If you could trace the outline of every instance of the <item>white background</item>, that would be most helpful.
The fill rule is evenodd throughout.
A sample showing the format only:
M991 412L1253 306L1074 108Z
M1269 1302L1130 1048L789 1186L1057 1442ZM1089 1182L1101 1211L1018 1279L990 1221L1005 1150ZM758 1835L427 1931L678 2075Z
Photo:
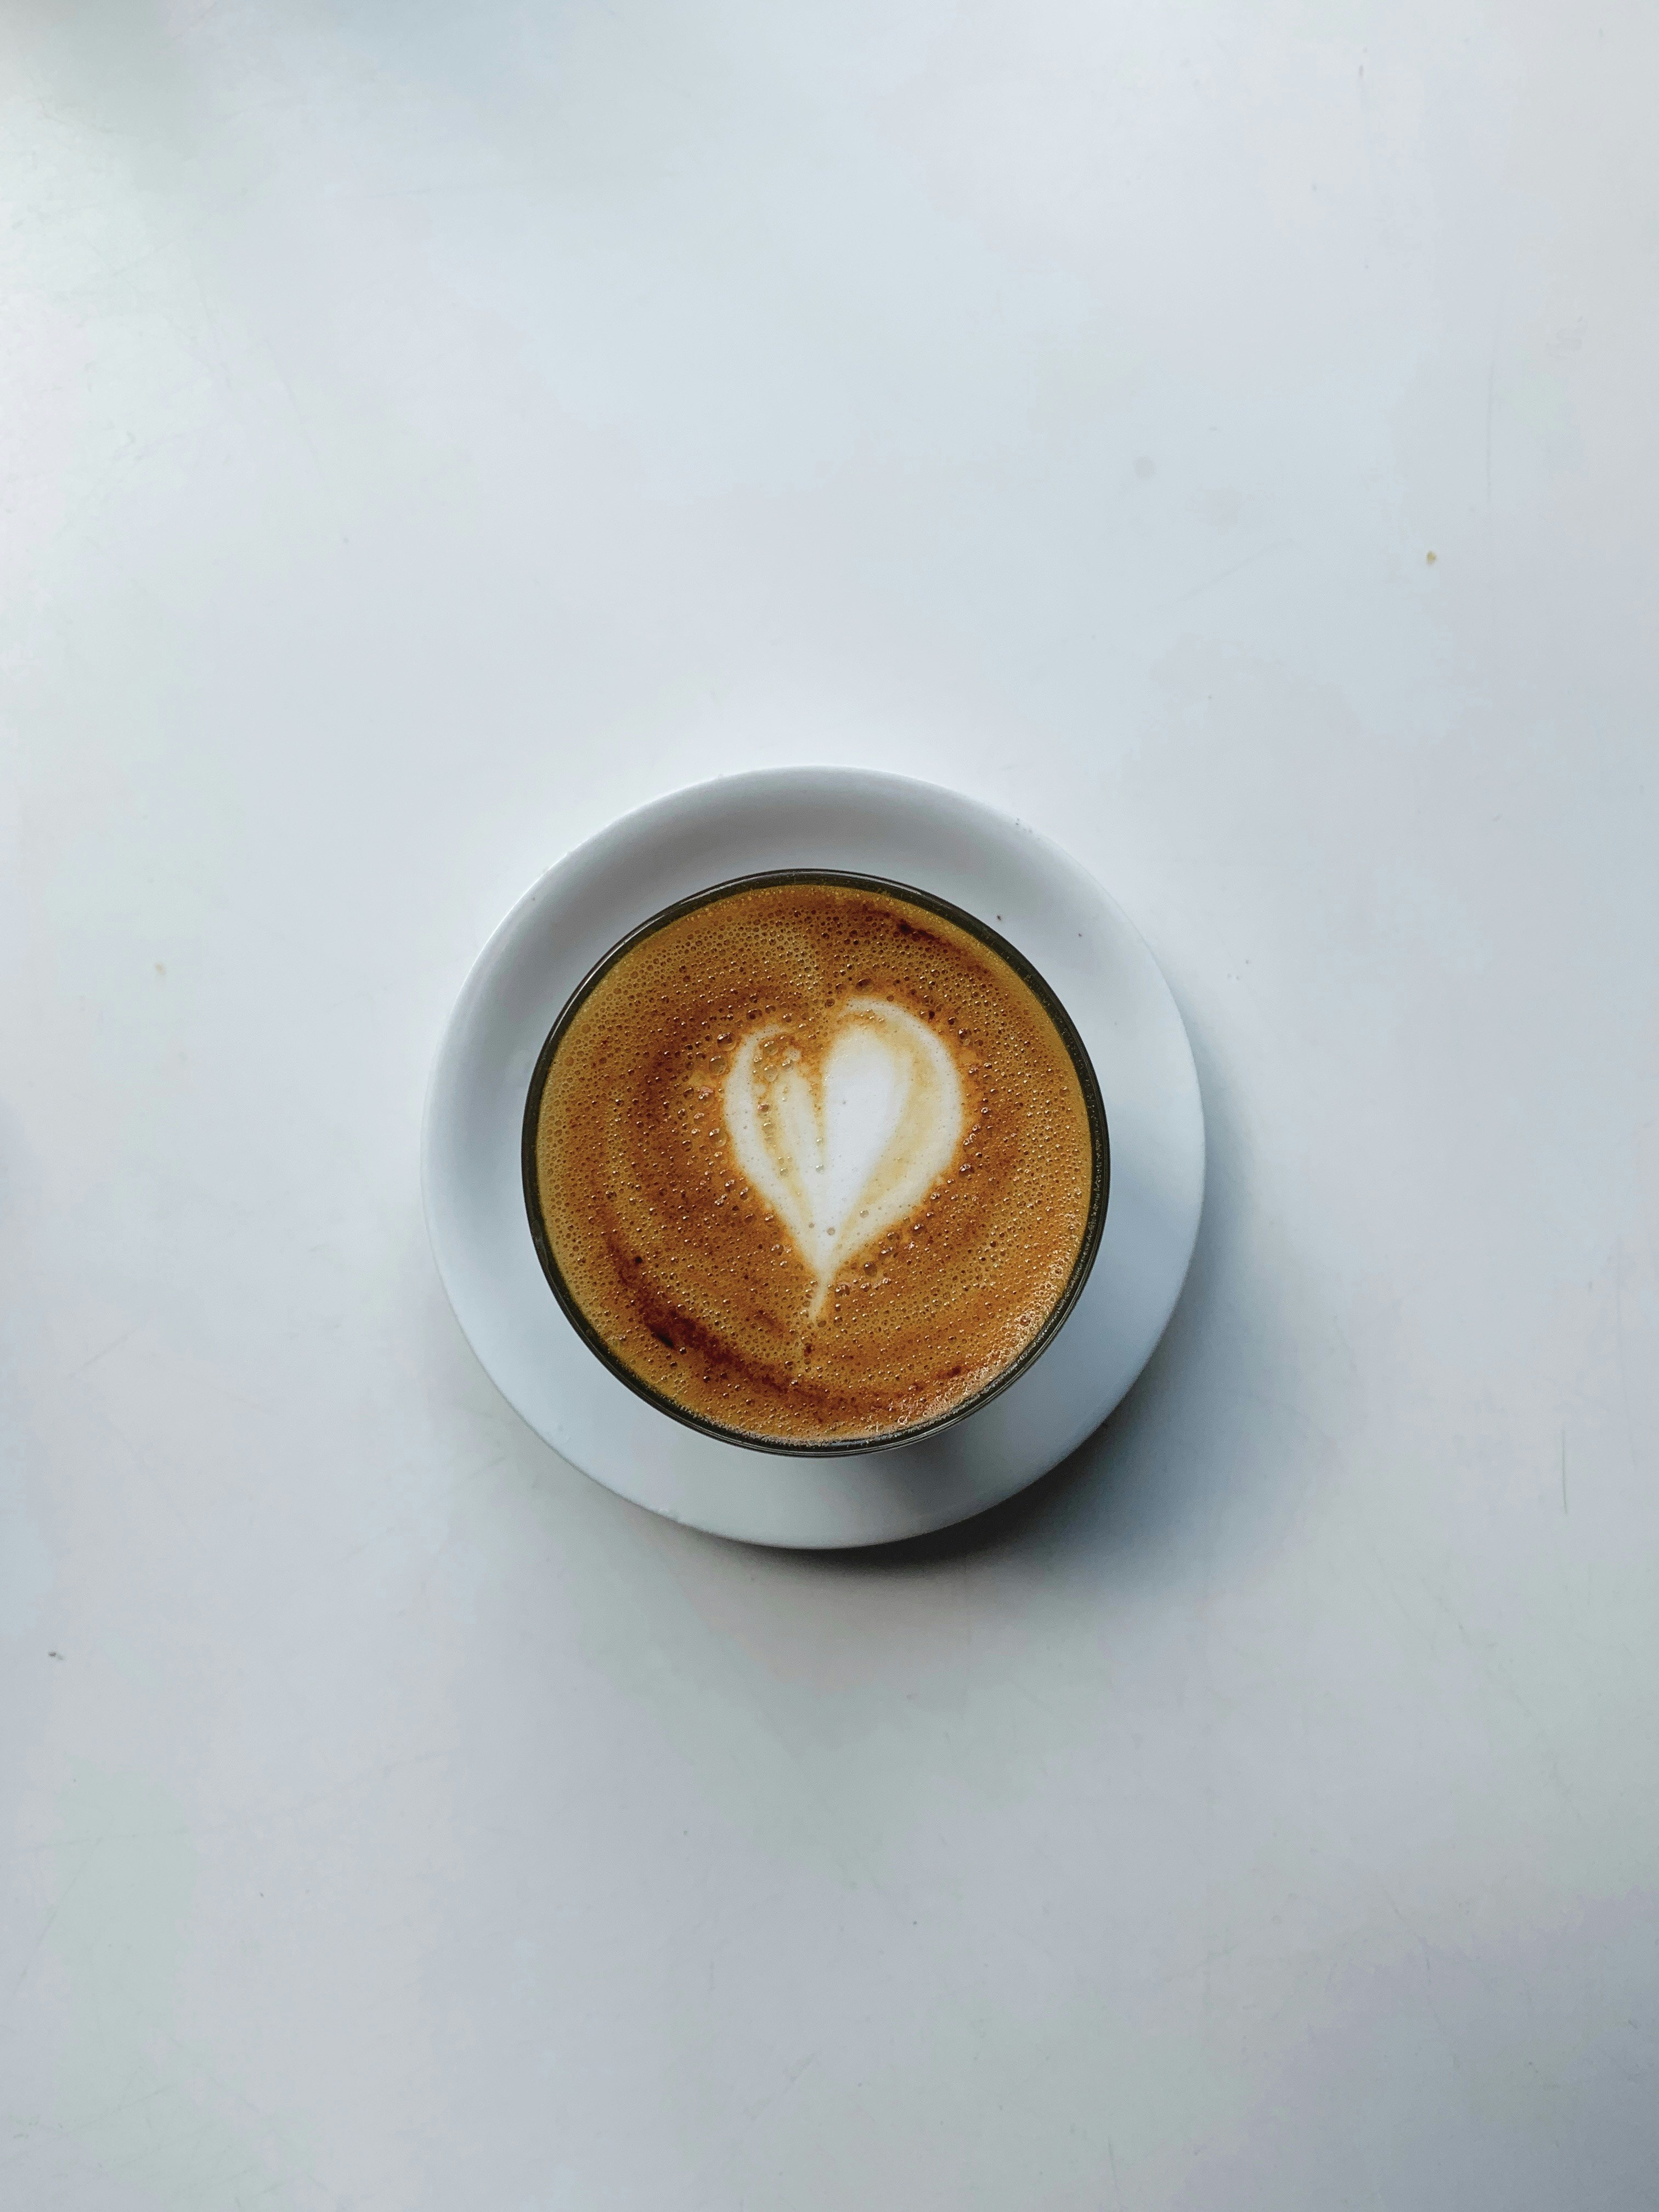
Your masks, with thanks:
M3 773L4 1787L11 1839L0 1926L0 2200L29 2212L1625 2212L1659 2189L1659 1123L1655 841L1659 15L1528 0L12 0L0 68ZM799 760L896 767L1020 812L1091 866L1147 933L1188 1018L1205 1088L1212 1172L1194 1273L1161 1353L1109 1431L994 1525L884 1558L751 1553L652 1521L558 1463L495 1397L448 1316L426 1250L416 1182L422 1086L447 1010L489 928L550 859L629 805L725 769Z

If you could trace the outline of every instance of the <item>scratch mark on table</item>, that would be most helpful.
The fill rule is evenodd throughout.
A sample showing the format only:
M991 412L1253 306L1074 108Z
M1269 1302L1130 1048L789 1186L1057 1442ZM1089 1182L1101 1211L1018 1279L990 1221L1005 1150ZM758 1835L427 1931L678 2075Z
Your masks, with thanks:
M1262 548L1165 603L1166 608L1182 605L1193 599L1217 587L1229 580L1294 543L1293 539L1287 537Z
M134 1323L119 1334L67 1372L61 1379L65 1382L81 1376L138 1333L143 1323Z

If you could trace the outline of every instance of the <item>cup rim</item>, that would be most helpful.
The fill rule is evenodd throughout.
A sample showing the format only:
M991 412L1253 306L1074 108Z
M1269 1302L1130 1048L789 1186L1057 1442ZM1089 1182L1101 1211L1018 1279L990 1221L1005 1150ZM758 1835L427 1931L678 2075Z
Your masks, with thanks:
M521 1177L529 1230L544 1274L562 1312L588 1350L635 1395L683 1426L725 1443L781 1458L823 1458L887 1451L930 1437L981 1409L1031 1368L1058 1334L1082 1294L1100 1248L1110 1197L1110 1146L1104 1104L1088 1049L1063 1003L1039 970L998 931L966 910L917 886L872 874L836 869L798 867L745 873L686 896L645 919L610 947L576 983L547 1034L531 1073L521 1131ZM559 1044L580 1008L599 981L644 939L687 915L743 892L796 884L823 884L888 895L949 921L1002 960L1032 991L1062 1039L1082 1091L1091 1137L1092 1176L1083 1235L1064 1290L1020 1353L970 1397L929 1419L872 1436L813 1440L766 1437L710 1420L680 1406L635 1374L598 1334L563 1279L543 1216L537 1164L537 1137L544 1090Z

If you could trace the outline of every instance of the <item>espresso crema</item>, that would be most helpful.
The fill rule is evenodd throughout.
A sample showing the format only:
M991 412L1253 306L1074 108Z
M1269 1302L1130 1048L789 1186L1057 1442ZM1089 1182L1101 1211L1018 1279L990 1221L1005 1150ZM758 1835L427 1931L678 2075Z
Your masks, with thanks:
M526 1132L526 1194L544 1266L590 1342L639 1387L696 1423L784 1449L879 1440L947 1417L1019 1361L1071 1291L1103 1202L1103 1128L1086 1058L1030 980L976 933L897 891L837 879L794 878L735 887L647 928L604 967L555 1031L532 1085Z

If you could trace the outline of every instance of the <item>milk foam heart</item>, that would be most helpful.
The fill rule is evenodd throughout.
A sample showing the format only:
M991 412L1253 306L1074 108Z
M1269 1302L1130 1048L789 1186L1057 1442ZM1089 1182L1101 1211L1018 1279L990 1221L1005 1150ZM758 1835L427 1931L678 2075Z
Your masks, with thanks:
M951 1050L927 1024L899 1006L866 997L849 1000L817 1070L781 1027L766 1028L746 1037L736 1053L723 1092L724 1115L738 1165L789 1233L816 1281L811 1312L817 1313L842 1264L915 1207L951 1165L963 1135L965 1114L962 1080Z

